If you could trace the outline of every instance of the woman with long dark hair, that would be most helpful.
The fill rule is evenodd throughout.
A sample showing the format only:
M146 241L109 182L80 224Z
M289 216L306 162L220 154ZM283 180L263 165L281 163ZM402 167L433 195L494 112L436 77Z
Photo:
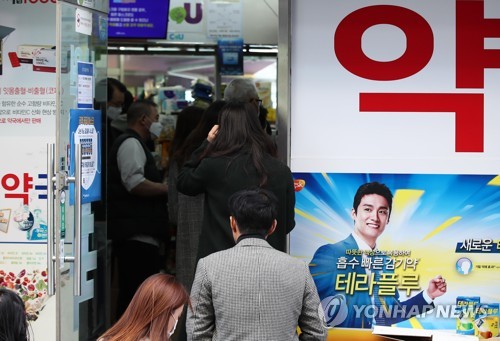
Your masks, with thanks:
M290 169L276 158L277 154L276 146L260 125L258 117L258 108L256 104L250 103L229 102L222 109L220 113L220 123L209 132L207 139L193 154L191 158L184 166L179 174L177 186L179 192L189 195L204 193L205 197L203 222L198 253L198 259L218 251L235 246L229 223L229 213L227 205L228 198L236 191L258 187L264 188L273 192L279 200L278 223L275 233L268 238L269 243L275 248L282 251L286 251L286 236L295 226L294 215L295 195L292 175Z
M173 138L169 150L169 163L173 161L173 156L181 147L184 143L187 138L199 123L201 119L204 112L203 108L192 106L188 106L181 111L177 116L177 120Z
M29 341L28 324L24 303L17 293L4 287L0 287L0 340L4 341Z
M169 340L176 328L178 320L182 313L184 306L190 304L189 295L185 289L173 276L166 274L156 274L147 278L138 289L126 310L119 320L107 331L99 338L99 341L144 341Z
M215 124L216 125L219 121L219 114L222 108L227 103L222 100L217 100L212 103L203 113L199 122L195 128L191 131L185 139L185 141L176 148L172 148L173 159L181 168L191 155L202 143L206 139L208 134Z

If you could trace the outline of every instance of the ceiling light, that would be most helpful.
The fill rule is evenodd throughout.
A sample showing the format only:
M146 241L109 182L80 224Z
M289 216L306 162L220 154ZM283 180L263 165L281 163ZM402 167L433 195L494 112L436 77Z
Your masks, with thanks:
M130 46L124 47L126 46L120 46L119 49L121 51L144 51L144 48L142 47L134 47Z

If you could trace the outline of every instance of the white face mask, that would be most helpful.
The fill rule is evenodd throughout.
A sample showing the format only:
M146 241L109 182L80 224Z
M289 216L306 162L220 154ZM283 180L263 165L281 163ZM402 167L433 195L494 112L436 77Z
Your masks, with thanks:
M159 122L153 122L149 128L150 133L156 138L158 138L160 135L163 128L162 124Z
M169 332L169 338L173 335L176 329L176 328L178 321L173 314L171 314L175 321L175 323L173 327L172 331Z
M122 110L122 108L120 107L109 106L107 109L107 117L112 120L116 119L121 114Z

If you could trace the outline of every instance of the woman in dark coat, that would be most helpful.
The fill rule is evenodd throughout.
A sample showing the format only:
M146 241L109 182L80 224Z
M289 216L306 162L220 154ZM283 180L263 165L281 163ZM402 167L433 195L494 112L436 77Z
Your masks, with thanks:
M286 252L286 236L295 226L294 214L295 196L292 175L290 169L276 158L277 154L276 146L260 125L258 117L258 107L254 102L249 103L229 102L222 109L220 113L220 124L215 126L208 135L207 139L193 154L191 158L179 172L177 187L178 191L187 195L205 194L204 213L198 253L198 260L212 253L230 248L235 245L229 223L229 213L227 205L228 198L236 191L258 187L264 188L273 192L279 200L278 223L275 233L268 237L268 242L276 249Z
M168 204L170 221L177 226L176 241L176 278L190 291L194 278L196 267L196 260L203 216L203 193L196 196L188 196L178 192L176 186L179 170L189 158L194 151L200 146L213 126L218 123L218 115L225 102L219 100L211 104L201 115L201 119L197 125L187 136L182 143L172 146L171 152L168 182L169 200Z

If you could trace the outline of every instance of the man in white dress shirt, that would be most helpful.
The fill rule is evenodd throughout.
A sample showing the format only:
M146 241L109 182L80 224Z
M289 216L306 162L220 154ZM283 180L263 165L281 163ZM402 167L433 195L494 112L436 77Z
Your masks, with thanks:
M108 175L108 238L113 240L113 248L118 264L119 292L117 318L126 309L136 290L142 282L151 275L160 272L160 243L168 237L167 187L157 166L154 158L146 143L152 134L158 136L162 128L158 120L159 115L155 103L146 101L137 101L132 104L127 113L128 129L115 140L108 157L109 162Z

